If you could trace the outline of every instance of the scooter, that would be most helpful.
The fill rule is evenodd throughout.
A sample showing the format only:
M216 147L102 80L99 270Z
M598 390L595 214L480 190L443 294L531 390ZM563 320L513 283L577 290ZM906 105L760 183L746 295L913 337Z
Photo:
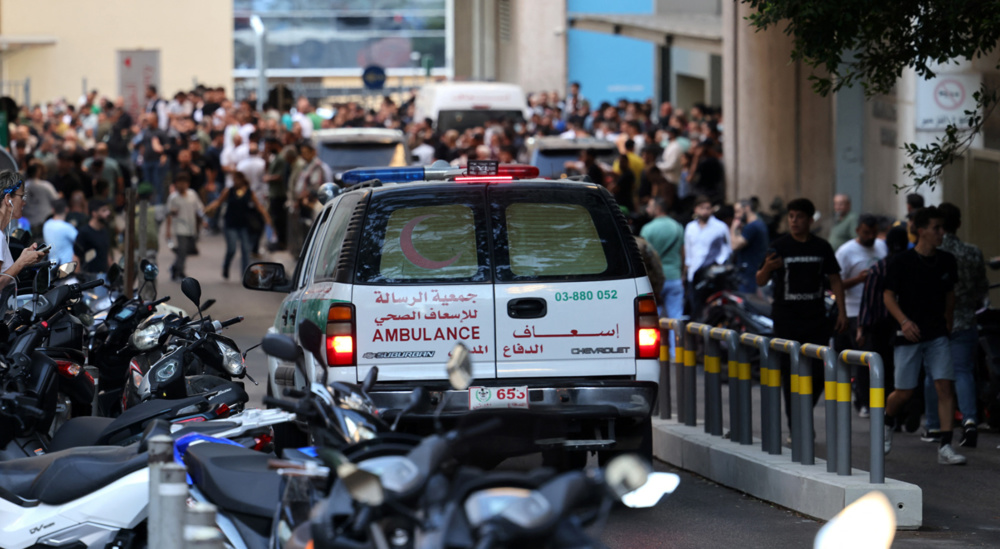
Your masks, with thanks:
M175 439L194 432L206 433L223 438L236 438L292 420L293 414L279 410L255 410L230 419L193 424L168 425L163 422L151 422L137 443L129 446L79 447L30 458L26 458L0 463L0 538L5 549L73 547L100 549L108 547L145 547L144 527L149 499L149 474L145 444L151 436L169 431Z

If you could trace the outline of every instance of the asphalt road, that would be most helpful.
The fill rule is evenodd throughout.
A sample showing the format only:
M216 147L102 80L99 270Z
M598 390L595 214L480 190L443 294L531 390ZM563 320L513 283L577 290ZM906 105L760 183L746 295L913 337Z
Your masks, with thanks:
M665 547L716 547L737 546L741 548L808 547L823 523L724 487L659 462L656 468L681 474L682 481L676 493L655 508L646 510L616 509L601 537L612 548ZM933 445L921 442L916 434L896 433L893 452L886 458L886 476L920 485L924 491L924 528L914 532L897 532L895 547L1000 547L1000 466L1000 434L983 432L977 449L960 449L970 460L966 467L944 467L937 465ZM201 281L203 299L214 298L218 301L209 312L216 320L243 314L245 320L226 331L243 349L260 342L285 294L245 290L235 276L239 271L238 262L233 269L234 279L225 282L220 275L225 246L222 236L204 236L200 243L200 255L188 259L187 274ZM159 296L171 295L171 304L193 311L177 284L169 281L168 271L174 255L166 249L160 255ZM260 405L265 390L266 366L263 353L254 349L247 358L248 371L261 385L246 384L252 405ZM868 469L867 420L853 418L853 466ZM824 458L822 402L817 409L817 457ZM503 467L530 468L539 465L537 455L506 463ZM281 253L263 258L292 265L294 260L287 254Z

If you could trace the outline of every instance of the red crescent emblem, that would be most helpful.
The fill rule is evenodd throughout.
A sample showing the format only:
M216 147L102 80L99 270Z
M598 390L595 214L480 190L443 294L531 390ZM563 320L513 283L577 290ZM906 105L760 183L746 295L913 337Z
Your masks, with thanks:
M445 268L456 262L461 257L461 252L449 259L444 261L434 261L427 258L420 254L415 248L412 241L412 235L413 231L417 225L426 219L439 216L435 214L428 215L418 216L406 224L402 230L400 237L400 247L405 258L417 267L430 270Z

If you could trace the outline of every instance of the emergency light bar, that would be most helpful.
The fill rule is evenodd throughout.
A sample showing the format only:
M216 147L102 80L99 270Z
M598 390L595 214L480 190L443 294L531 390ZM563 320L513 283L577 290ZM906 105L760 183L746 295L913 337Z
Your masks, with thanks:
M341 181L348 186L375 179L385 183L401 183L417 181L437 181L450 180L467 174L466 167L454 167L444 161L440 160L429 166L423 167L375 168L365 168L346 171L341 176ZM498 165L496 176L513 179L525 179L538 177L539 171L538 167L527 165Z

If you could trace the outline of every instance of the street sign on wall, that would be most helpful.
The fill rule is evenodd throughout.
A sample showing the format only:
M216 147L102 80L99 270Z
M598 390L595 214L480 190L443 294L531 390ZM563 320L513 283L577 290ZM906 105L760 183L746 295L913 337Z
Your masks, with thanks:
M917 80L916 115L916 130L937 131L944 130L950 123L962 128L967 128L969 116L964 112L976 110L976 102L972 95L979 90L981 79L980 74L948 74L925 80Z
M133 119L138 120L138 115L145 111L145 90L148 85L155 85L159 91L160 85L160 50L118 50L117 55L118 92L124 100L124 109L132 115Z

